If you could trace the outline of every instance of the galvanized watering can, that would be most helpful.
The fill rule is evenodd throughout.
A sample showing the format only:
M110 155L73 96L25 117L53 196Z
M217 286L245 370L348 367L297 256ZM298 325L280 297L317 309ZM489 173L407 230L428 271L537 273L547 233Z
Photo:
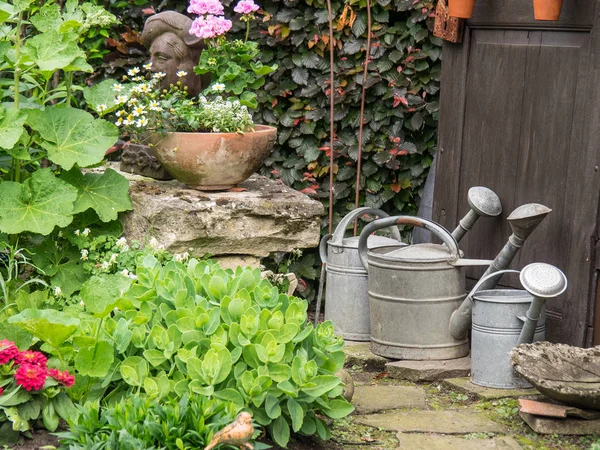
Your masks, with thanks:
M520 271L512 270L501 270L481 278L468 296L473 299L472 314L471 356L472 362L471 379L472 383L487 387L511 389L532 387L527 381L516 374L510 362L510 351L519 344L545 340L545 300L562 294L567 289L567 278L557 267L542 263L532 263ZM525 290L511 289L479 290L487 281L504 273L520 273L520 281Z
M397 216L377 220L367 225L361 233L358 245L359 256L363 265L368 272L368 287L371 322L371 351L376 354L393 359L429 360L453 359L466 356L469 352L468 338L454 339L449 329L450 316L466 297L464 265L489 265L491 261L462 259L458 244L454 236L442 226L431 221L411 216ZM407 246L397 249L383 248L367 249L368 235L379 229L395 225L411 225L427 229L442 241L444 245L427 243Z
M359 237L344 237L347 228L355 219L364 215L370 215L382 217L389 217L387 213L377 209L362 207L354 210L343 218L338 225L331 239L326 235L321 241L320 250L322 262L326 263L326 287L325 320L332 320L336 334L342 335L344 339L359 341L370 341L369 301L368 297L367 274L360 261L358 253L358 243ZM407 244L400 242L401 238L397 227L390 228L392 238L374 235L369 237L367 243L369 249L380 248L395 249Z

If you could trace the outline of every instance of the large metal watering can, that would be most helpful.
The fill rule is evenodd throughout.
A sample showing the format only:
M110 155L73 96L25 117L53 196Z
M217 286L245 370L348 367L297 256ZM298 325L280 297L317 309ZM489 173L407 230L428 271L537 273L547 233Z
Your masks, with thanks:
M463 259L455 237L441 225L431 221L411 216L397 216L377 220L367 225L361 233L358 245L359 256L363 265L368 272L368 287L371 323L371 351L376 354L395 359L428 360L453 359L466 356L469 352L468 338L456 339L451 335L448 325L451 314L462 302L466 296L464 266L489 265L492 261ZM383 248L367 249L368 235L379 229L396 225L411 225L424 228L432 232L443 244L417 244L395 249Z
M326 287L325 320L331 320L334 325L335 332L347 340L364 341L370 341L370 328L367 274L360 261L358 253L358 243L359 237L344 237L347 227L356 219L365 215L384 217L390 217L387 213L378 209L363 207L354 210L345 216L338 225L332 237L326 236L321 240L320 251L321 261L326 264ZM401 236L396 226L390 228L392 238L374 235L369 236L367 243L368 249L381 248L398 248L407 244L401 242Z
M510 351L519 344L545 340L545 299L557 297L567 289L567 280L562 271L552 265L541 263L532 263L520 271L512 270L501 270L481 278L468 296L473 299L471 349L472 368L471 381L475 384L488 387L511 389L532 387L527 381L516 374L510 362ZM526 290L508 289L480 290L481 286L493 278L499 279L504 273L520 273L520 283Z

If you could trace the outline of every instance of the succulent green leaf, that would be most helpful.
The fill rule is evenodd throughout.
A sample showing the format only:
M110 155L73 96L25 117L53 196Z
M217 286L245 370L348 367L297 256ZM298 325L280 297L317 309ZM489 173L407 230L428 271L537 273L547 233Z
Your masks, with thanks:
M75 366L79 374L94 377L103 377L107 375L114 360L114 353L113 348L107 341L98 341L93 345L79 349L75 358Z
M272 436L275 442L280 446L285 448L286 447L290 437L290 429L288 424L282 415L275 419L271 426Z
M329 401L329 408L322 410L326 415L334 419L340 419L348 415L354 411L354 407L350 403L343 399L336 399Z
M292 423L292 428L294 432L298 432L302 428L304 420L304 411L300 404L295 400L293 398L289 398L287 402L287 406Z
M118 213L124 211L131 210L132 206L128 191L129 189L129 183L127 179L112 169L108 168L102 173L90 173L82 174L78 168L73 168L69 171L65 173L60 177L78 189L78 196L74 205L74 213L79 213L91 208L97 213L99 218L104 222L109 222L118 218Z
M73 204L76 198L76 189L54 176L50 169L43 169L37 171L23 183L10 182L6 181L0 183L0 231L10 234L16 234L26 231L48 235L56 226L65 227L73 220Z
M311 387L303 387L302 391L309 395L314 397L318 397L322 395L328 391L334 388L341 383L341 379L336 376L332 375L320 375L311 379L310 383L316 385Z
M279 404L279 399L274 395L268 394L265 401L265 410L270 419L276 419L281 416L281 408Z
M138 356L132 356L125 359L122 363L119 369L124 381L131 386L140 387L142 386L144 379L148 377L149 369L146 360Z
M76 332L80 324L80 320L76 318L68 316L60 311L45 309L35 309L29 308L14 316L8 319L8 323L13 323L18 325L42 341L56 348L60 347L68 338Z
M36 110L29 113L27 123L34 129L39 132L43 140L41 144L48 152L48 158L68 170L76 164L83 168L101 162L107 149L111 147L118 139L118 127L102 119L95 119L90 113L74 108L58 106L51 106L42 111Z

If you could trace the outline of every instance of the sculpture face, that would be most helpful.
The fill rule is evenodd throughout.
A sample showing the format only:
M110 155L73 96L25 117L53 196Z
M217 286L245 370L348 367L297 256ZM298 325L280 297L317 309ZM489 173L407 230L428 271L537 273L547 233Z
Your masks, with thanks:
M189 30L192 23L191 19L174 11L164 11L149 18L146 22L141 37L141 41L150 51L153 72L163 72L167 75L162 79L161 88L168 89L170 84L175 84L180 80L188 89L188 95L197 96L210 82L210 75L197 76L193 71L194 66L198 63L201 52L204 47L203 41L189 34ZM184 71L188 74L181 78L176 75L180 71Z
M152 72L163 72L167 75L161 80L161 88L169 89L170 84L176 84L179 80L188 87L188 91L191 96L196 96L202 89L202 81L200 77L194 74L193 69L197 62L193 57L187 46L178 36L173 33L165 33L155 39L150 48L152 67ZM180 70L188 73L185 77L178 77L177 74Z

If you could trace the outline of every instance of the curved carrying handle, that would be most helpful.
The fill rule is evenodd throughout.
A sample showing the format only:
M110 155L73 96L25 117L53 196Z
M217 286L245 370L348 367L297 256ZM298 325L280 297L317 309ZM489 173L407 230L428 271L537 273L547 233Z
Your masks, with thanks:
M366 214L380 217L381 218L386 218L390 216L387 213L379 209L367 207L361 207L355 209L346 215L339 223L334 232L332 239L333 243L340 245L342 244L346 229L356 218ZM400 233L396 226L391 229L391 236L396 240L401 241Z
M473 297L480 288L486 281L499 275L503 275L507 273L515 273L519 274L521 272L517 270L508 269L504 269L506 270L501 270L494 272L482 277L476 284L472 289L466 297L472 301Z
M321 238L319 246L319 253L322 263L322 264L326 264L327 256L327 244L330 239L331 239L332 235L330 234L326 234Z
M459 248L456 241L450 232L440 225L432 221L412 216L394 216L373 221L364 228L360 235L358 247L360 260L364 268L368 271L367 250L367 240L371 233L382 228L390 227L396 225L411 225L427 229L437 236L448 248L452 256L451 261L456 261L459 257Z

